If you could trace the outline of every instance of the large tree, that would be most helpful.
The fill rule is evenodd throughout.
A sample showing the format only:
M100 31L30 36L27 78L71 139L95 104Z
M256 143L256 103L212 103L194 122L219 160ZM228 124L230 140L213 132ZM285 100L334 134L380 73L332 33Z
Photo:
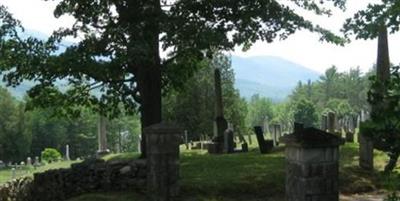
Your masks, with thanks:
M181 84L197 70L196 64L205 57L211 55L210 50L232 50L238 45L247 50L256 40L271 42L277 38L283 40L300 28L321 34L321 40L342 44L344 40L299 15L305 10L320 15L331 15L329 7L344 8L345 0L292 0L288 1L266 0L223 0L219 1L189 0L61 0L54 12L55 16L72 15L76 20L72 27L59 30L45 43L31 38L21 39L14 30L17 25L1 7L0 17L1 21L0 39L8 45L2 52L1 70L7 70L6 80L12 85L18 84L24 79L34 80L37 84L29 93L35 105L46 106L60 105L69 108L67 112L74 114L76 106L84 104L92 106L100 113L117 114L115 105L121 102L125 105L127 110L132 110L138 102L140 104L142 128L161 122L161 101L162 91ZM63 50L57 50L63 39L68 36L80 37L79 42L71 45ZM61 92L56 86L55 82L60 79L67 80L73 87L69 90ZM165 57L161 57L162 50L168 53ZM90 92L98 88L97 95Z

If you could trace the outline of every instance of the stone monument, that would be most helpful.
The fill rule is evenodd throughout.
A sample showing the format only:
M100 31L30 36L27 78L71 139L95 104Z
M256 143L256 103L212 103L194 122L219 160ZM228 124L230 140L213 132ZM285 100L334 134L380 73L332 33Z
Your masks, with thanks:
M339 192L338 188L339 176L339 146L344 143L343 139L336 135L314 128L303 128L303 124L296 124L294 132L281 138L281 142L286 144L285 154L286 158L286 201L339 201Z
M146 137L147 144L146 148L147 154L147 190L150 200L155 201L173 201L179 195L179 182L178 184L179 176L179 139L183 132L174 125L163 123L153 125L144 129L144 133Z

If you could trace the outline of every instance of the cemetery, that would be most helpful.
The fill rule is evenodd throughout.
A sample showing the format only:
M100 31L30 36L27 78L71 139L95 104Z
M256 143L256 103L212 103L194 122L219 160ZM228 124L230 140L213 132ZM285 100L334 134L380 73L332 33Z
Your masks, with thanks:
M252 1L114 0L101 1L77 0L42 1L0 0L0 136L0 201L276 201L400 201L400 67L395 64L397 57L389 53L390 42L400 29L400 4L395 0L355 2L342 0L302 1L256 0ZM302 61L313 62L314 70L273 55L290 56L292 50L302 56ZM339 16L330 23L341 27L322 26L318 19L332 16ZM266 52L271 55L239 57L249 51ZM372 45L365 49L355 44L361 40ZM323 42L316 45L308 40L316 36ZM50 29L35 30L42 22ZM40 20L31 20L33 10ZM306 30L312 37L301 36ZM374 58L366 64L367 57ZM262 43L262 50L256 49ZM356 56L365 50L363 56Z

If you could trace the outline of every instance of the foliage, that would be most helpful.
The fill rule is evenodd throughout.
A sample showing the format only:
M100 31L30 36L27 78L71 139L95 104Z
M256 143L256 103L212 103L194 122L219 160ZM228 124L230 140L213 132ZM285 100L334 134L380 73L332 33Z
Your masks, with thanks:
M56 150L57 149L51 148L46 148L42 151L41 155L41 159L44 161L49 162L47 163L55 162L61 159L62 158L61 153Z
M229 1L161 1L157 0L123 1L112 0L106 1L93 1L61 0L54 11L55 16L70 15L75 18L74 26L56 31L48 41L40 41L33 38L21 39L16 35L12 35L17 27L12 19L8 21L9 14L1 7L3 23L0 38L6 46L2 49L4 57L0 63L0 69L6 73L6 81L11 85L19 85L23 79L35 80L37 84L29 93L34 106L45 107L53 107L60 113L79 114L79 106L84 105L98 112L112 116L120 114L117 105L123 103L125 111L134 112L136 106L139 102L143 127L161 121L161 91L180 86L199 69L198 64L215 50L232 50L237 46L247 49L257 40L272 42L276 39L285 39L299 29L304 29L320 34L320 40L341 44L345 42L342 38L304 18L298 10L308 11L318 15L330 16L329 6L344 9L345 0L300 1L292 0L288 5L275 0L239 1L233 3ZM80 41L60 50L63 39L68 36L81 37ZM60 78L70 84L71 88L64 92L59 90L55 83ZM166 58L160 59L160 43L163 50L170 50ZM92 93L96 88L99 92L98 96ZM15 54L14 48L19 54Z
M400 10L400 2L396 0L384 0L379 3L370 3L365 10L361 10L354 14L352 18L347 19L343 27L343 31L348 35L355 34L357 39L373 39L377 37L382 27L388 27L391 33L399 32L399 27L400 23L398 19L400 16L399 8Z
M384 200L385 201L400 201L400 196L397 196L399 195L395 192L393 192L387 196Z
M247 123L250 127L257 126L263 126L266 120L270 121L273 117L274 116L273 111L273 105L272 100L264 97L260 97L257 93L251 97L251 98L248 104L248 108Z
M396 165L397 160L400 154L400 117L399 119L400 111L400 81L399 66L392 68L390 79L384 83L380 81L374 76L370 77L372 83L370 91L368 93L368 100L372 107L375 108L371 114L371 119L365 122L361 126L360 131L373 140L375 148L385 152L389 155L391 159L385 169L387 171L391 171Z
M26 100L17 100L4 88L0 87L0 160L7 162L16 162L25 161L28 156L32 158L41 155L42 150L48 147L53 147L64 152L66 143L70 145L70 154L71 158L84 157L94 154L98 146L97 139L97 133L98 115L93 113L87 108L81 107L81 117L77 118L70 118L55 116L51 109L37 109L30 111L25 111L26 105ZM114 152L123 151L136 151L138 143L138 136L140 132L140 123L138 115L125 115L118 118L111 120L107 127L107 133L109 149Z
M202 62L202 66L196 74L187 81L181 90L171 91L163 100L163 118L168 121L172 121L177 123L186 130L188 131L189 139L199 139L200 135L204 135L213 136L213 128L215 117L215 98L214 73L214 69L217 68L221 70L221 79L222 95L224 111L224 115L228 122L232 123L237 133L245 133L245 117L247 113L247 105L244 99L240 98L239 92L234 87L234 74L231 65L231 61L229 57L221 53L215 53L213 59Z
M310 101L306 99L301 99L295 103L294 113L293 115L294 121L298 123L302 123L305 127L316 127L318 118L314 104Z
M362 74L359 68L355 68L351 69L347 72L338 72L334 66L326 70L319 80L305 84L299 82L286 103L287 107L286 113L293 113L295 104L304 98L313 104L318 117L330 111L335 112L339 122L339 126L343 127L344 125L342 120L354 119L364 111L368 110L369 106L367 99L367 93L370 84L368 78L372 73L372 71Z

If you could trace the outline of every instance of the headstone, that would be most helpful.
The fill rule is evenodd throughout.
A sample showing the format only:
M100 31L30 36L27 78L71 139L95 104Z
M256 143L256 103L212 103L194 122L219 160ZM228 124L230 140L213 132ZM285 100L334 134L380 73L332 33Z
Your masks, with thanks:
M245 143L242 143L242 152L248 152L248 145L245 141Z
M344 130L346 130L346 141L349 142L354 142L354 135L355 131L353 117L350 116L347 120L346 126L348 128Z
M281 136L281 125L277 124L274 124L273 127L272 137L274 145L274 146L278 146L279 144L279 139Z
M26 164L28 166L32 166L32 161L31 157L27 157Z
M70 159L70 153L69 146L67 143L66 148L66 160L69 161Z
M273 141L271 140L265 140L264 138L263 131L261 126L255 126L254 129L254 131L256 135L259 146L259 147L261 154L265 154L271 151L273 147Z
M179 141L182 131L173 125L163 123L153 125L144 129L147 143L147 192L152 201L170 201L175 200L179 193L179 185L178 181L179 177Z
M98 130L98 149L97 154L101 156L102 155L109 153L109 151L107 147L107 121L106 117L102 116L99 117Z
M213 139L213 143L215 143L214 148L212 148L216 150L216 153L223 153L224 145L224 133L227 128L228 128L228 124L224 117L223 110L222 92L221 79L220 71L217 67L214 72L214 76L215 92L216 99L215 103L216 103L215 107L216 111L216 118L215 120L216 124L217 136Z
M267 115L264 119L263 126L263 132L267 134L271 134L273 133L269 131L272 131L270 130L269 119ZM273 136L270 137L273 138Z
M231 129L227 129L224 133L224 152L227 153L233 153L234 151L234 143L233 130Z
M6 167L6 165L1 159L0 161L0 169L2 169Z
M328 115L328 126L327 126L328 128L327 129L329 133L334 134L335 134L336 123L336 119L335 114L334 112L329 112Z
M338 188L339 178L339 146L345 142L338 136L315 128L304 128L300 125L296 125L294 133L281 137L281 142L286 144L285 154L286 158L286 201L339 201L339 192Z
M34 166L37 167L41 165L40 160L38 156L35 157Z

